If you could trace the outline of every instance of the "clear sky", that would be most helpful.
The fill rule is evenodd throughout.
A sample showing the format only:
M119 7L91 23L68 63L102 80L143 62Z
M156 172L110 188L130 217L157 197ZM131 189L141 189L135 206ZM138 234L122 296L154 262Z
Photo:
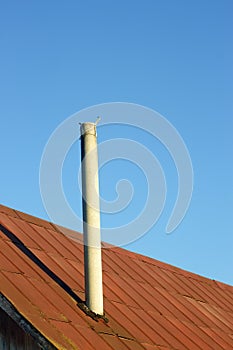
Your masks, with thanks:
M233 284L232 270L233 266L233 164L232 160L233 132L233 2L229 0L194 0L102 1L24 1L13 1L1 2L0 17L0 82L1 148L0 203L43 218L48 218L40 197L39 178L40 161L45 144L56 127L69 116L82 109L97 104L116 101L136 103L154 109L168 119L182 136L190 153L194 171L194 188L192 200L185 218L173 234L166 235L165 228L176 198L177 184L176 172L169 156L158 142L153 143L143 135L140 140L155 153L163 168L168 184L168 194L164 211L156 225L140 239L126 246L126 248L214 279ZM135 200L131 215L145 198L143 178L139 170L119 160L100 171L101 193L109 199L115 196L115 185L120 176L135 181ZM81 200L77 188L77 165L79 161L80 146L78 141L68 154L64 167L64 190L73 209L79 211ZM99 142L112 135L128 138L127 128L99 132ZM114 226L121 217L102 217L103 224L110 222Z

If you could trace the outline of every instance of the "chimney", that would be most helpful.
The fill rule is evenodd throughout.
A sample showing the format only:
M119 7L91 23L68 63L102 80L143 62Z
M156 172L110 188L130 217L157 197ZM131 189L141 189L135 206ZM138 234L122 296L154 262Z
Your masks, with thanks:
M81 124L80 128L81 134L81 148L82 170L82 192L83 220L84 244L85 285L85 294L86 304L89 309L95 313L100 315L104 315L103 306L103 297L102 274L101 244L100 227L99 181L98 172L98 159L97 142L96 123L85 122Z

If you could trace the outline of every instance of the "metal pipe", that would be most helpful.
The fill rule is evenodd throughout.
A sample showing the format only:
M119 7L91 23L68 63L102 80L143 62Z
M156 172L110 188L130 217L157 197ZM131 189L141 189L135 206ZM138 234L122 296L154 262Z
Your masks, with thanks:
M83 217L84 247L85 284L85 292L86 304L89 309L95 313L100 315L104 315L103 304L102 268L101 247L100 224L99 184L98 171L98 159L97 142L96 123L82 123L80 128L81 134L81 147L82 169L82 195Z

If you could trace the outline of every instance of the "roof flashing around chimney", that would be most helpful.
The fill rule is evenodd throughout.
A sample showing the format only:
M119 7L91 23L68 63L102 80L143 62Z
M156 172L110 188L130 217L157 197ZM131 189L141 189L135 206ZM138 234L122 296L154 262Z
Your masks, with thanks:
M78 303L78 307L88 316L92 318L93 320L97 321L101 319L106 323L110 322L109 321L109 319L104 315L106 314L100 315L102 314L98 314L94 312L89 308L88 307L85 303Z

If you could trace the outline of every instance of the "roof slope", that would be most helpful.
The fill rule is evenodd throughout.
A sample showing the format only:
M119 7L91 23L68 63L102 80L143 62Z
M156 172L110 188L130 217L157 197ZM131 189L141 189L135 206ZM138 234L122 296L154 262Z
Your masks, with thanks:
M103 350L118 349L123 350L132 349L136 350L197 349L233 349L233 287L179 269L153 259L118 248L103 249L103 272L105 313L110 322L106 323L101 319L96 321L87 315L77 306L84 298L84 277L82 235L67 230L67 235L77 235L77 241L72 240L60 231L58 227L50 223L0 205L0 292L41 334L59 349L99 349Z

